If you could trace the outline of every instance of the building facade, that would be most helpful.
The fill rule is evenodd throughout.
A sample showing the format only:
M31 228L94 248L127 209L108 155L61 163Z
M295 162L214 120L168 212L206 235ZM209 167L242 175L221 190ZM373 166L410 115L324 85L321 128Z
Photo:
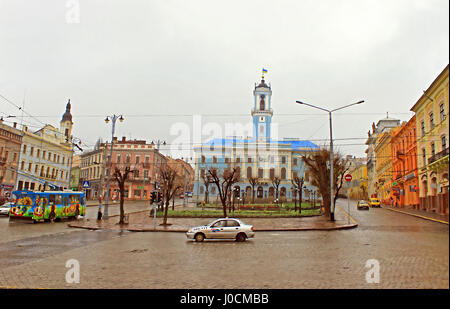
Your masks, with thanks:
M256 202L270 202L277 198L276 190L272 184L272 180L276 177L280 179L278 198L282 200L293 199L294 187L291 182L294 177L304 177L305 185L303 197L308 197L310 193L315 192L316 188L311 186L301 157L319 149L319 147L311 142L291 138L279 140L273 139L271 126L273 113L271 98L273 89L262 79L260 83L256 85L253 92L254 98L253 108L250 110L253 122L253 137L240 137L234 136L227 138L215 138L201 145L194 147L195 159L194 198L198 201L203 200L208 190L209 201L218 201L218 191L215 184L209 184L207 189L204 179L208 174L208 170L216 170L220 176L225 169L237 168L241 180L233 185L233 193L242 200L249 201L254 193ZM256 179L257 183L253 190L249 179Z
M17 171L19 165L19 161L22 139L22 132L16 128L17 124L15 123L13 127L4 124L3 117L0 121L0 197L10 197L16 183Z
M347 196L351 199L364 200L368 200L367 179L367 165L363 163L354 167L347 172L352 176L352 180L348 183L347 188Z
M91 151L85 152L81 155L80 178L80 182L89 181L91 187L86 189L86 195L88 199L96 199L101 195L105 195L108 177L110 177L110 186L111 198L115 200L119 198L119 188L116 181L113 176L115 168L122 170L128 166L133 169L133 173L127 179L124 199L129 200L139 200L143 199L148 200L150 196L150 192L155 189L155 184L158 178L158 167L167 161L166 157L159 152L152 144L147 144L145 140L128 140L124 137L120 140L114 137L112 156L112 160L110 163L110 151L111 143L100 143L97 148ZM112 172L110 172L110 166L112 166Z
M73 152L71 142L72 120L72 116L70 112L71 106L70 99L66 106L66 111L61 120L59 129L48 124L36 132L30 132L26 126L22 126L22 143L21 147L16 185L16 190L43 190L52 188L69 189L69 177Z
M389 132L394 128L400 126L400 120L391 118L387 117L378 121L376 125L373 122L372 126L372 130L368 132L368 138L365 143L367 146L366 152L367 156L367 188L369 197L379 197L378 188L377 160L376 149L378 141L378 136L383 133Z
M415 114L416 118L417 134L418 170L420 209L437 212L443 214L448 214L448 210L449 180L448 176L449 166L449 147L448 143L449 133L449 121L448 117L449 99L449 65L441 72L411 109Z
M392 180L392 185L394 200L394 205L401 207L409 206L418 209L419 207L419 191L418 186L417 153L416 124L416 117L414 116L406 123L404 122L401 127L392 137L391 145L392 149L392 167L393 171Z

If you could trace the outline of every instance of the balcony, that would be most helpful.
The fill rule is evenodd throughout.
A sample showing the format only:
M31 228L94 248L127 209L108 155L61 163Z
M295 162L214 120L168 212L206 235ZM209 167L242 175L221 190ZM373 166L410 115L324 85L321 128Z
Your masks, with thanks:
M255 115L260 116L258 115L263 116L267 116L269 113L272 117L273 113L273 111L270 107L270 109L261 110L257 109L252 109L251 111L251 115L253 116Z
M431 164L443 158L449 154L449 147L447 147L447 148L440 152L435 154L428 159L428 164Z

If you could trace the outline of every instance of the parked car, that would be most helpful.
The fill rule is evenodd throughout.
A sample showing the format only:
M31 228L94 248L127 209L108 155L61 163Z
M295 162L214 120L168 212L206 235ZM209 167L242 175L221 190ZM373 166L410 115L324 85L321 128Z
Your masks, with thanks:
M179 197L180 199L184 199L184 195L182 193Z
M368 202L364 200L359 200L361 201L358 201L357 205L357 209L360 210L364 210L362 209L369 210L369 204Z
M0 215L7 215L8 217L10 209L11 208L11 204L10 202L6 202L6 203L0 206Z
M372 207L381 207L381 205L380 201L376 198L370 198L369 201L369 205Z
M191 192L187 192L187 197L191 197L190 198L193 196L193 193Z
M205 239L235 239L236 241L243 242L248 238L252 238L256 235L253 229L253 226L245 224L240 220L232 218L223 218L212 221L210 224L204 226L200 226L189 229L186 235L188 239L193 239L197 242L201 242Z

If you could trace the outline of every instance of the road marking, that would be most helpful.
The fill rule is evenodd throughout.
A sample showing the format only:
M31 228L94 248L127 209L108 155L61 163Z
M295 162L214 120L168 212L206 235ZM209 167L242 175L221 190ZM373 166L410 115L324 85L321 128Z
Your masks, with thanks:
M450 224L446 221L444 221L428 217L415 214L402 211L385 207L381 207L384 209L390 210L392 211L401 213L417 217L424 219L433 221L445 224Z
M337 208L343 212L344 212L345 215L352 220L354 224L359 224L353 219L354 218L347 213L347 212L337 205L336 206Z

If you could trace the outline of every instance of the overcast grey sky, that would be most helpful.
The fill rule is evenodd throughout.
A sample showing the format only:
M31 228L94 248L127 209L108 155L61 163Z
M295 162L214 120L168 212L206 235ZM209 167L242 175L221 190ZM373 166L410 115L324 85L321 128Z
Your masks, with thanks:
M173 141L176 137L169 134L172 125L182 122L192 126L192 114L201 115L203 123L248 122L253 102L254 83L259 82L262 68L269 69L265 80L272 84L273 122L279 123L279 136L310 139L321 145L329 136L327 115L294 103L298 99L327 108L335 108L363 99L366 103L348 109L334 116L334 138L360 138L344 142L355 145L338 147L343 153L364 156L364 139L372 124L387 115L406 121L412 116L410 109L422 93L449 62L449 0L421 0L241 1L190 1L42 0L0 0L0 94L19 105L25 104L25 110L43 122L59 125L67 99L71 99L75 135L88 145L93 145L98 137L110 139L111 126L103 121L107 114L123 114L126 120L117 125L116 135L142 139ZM14 108L0 98L0 114L22 115ZM24 121L39 126L36 120L24 116Z

